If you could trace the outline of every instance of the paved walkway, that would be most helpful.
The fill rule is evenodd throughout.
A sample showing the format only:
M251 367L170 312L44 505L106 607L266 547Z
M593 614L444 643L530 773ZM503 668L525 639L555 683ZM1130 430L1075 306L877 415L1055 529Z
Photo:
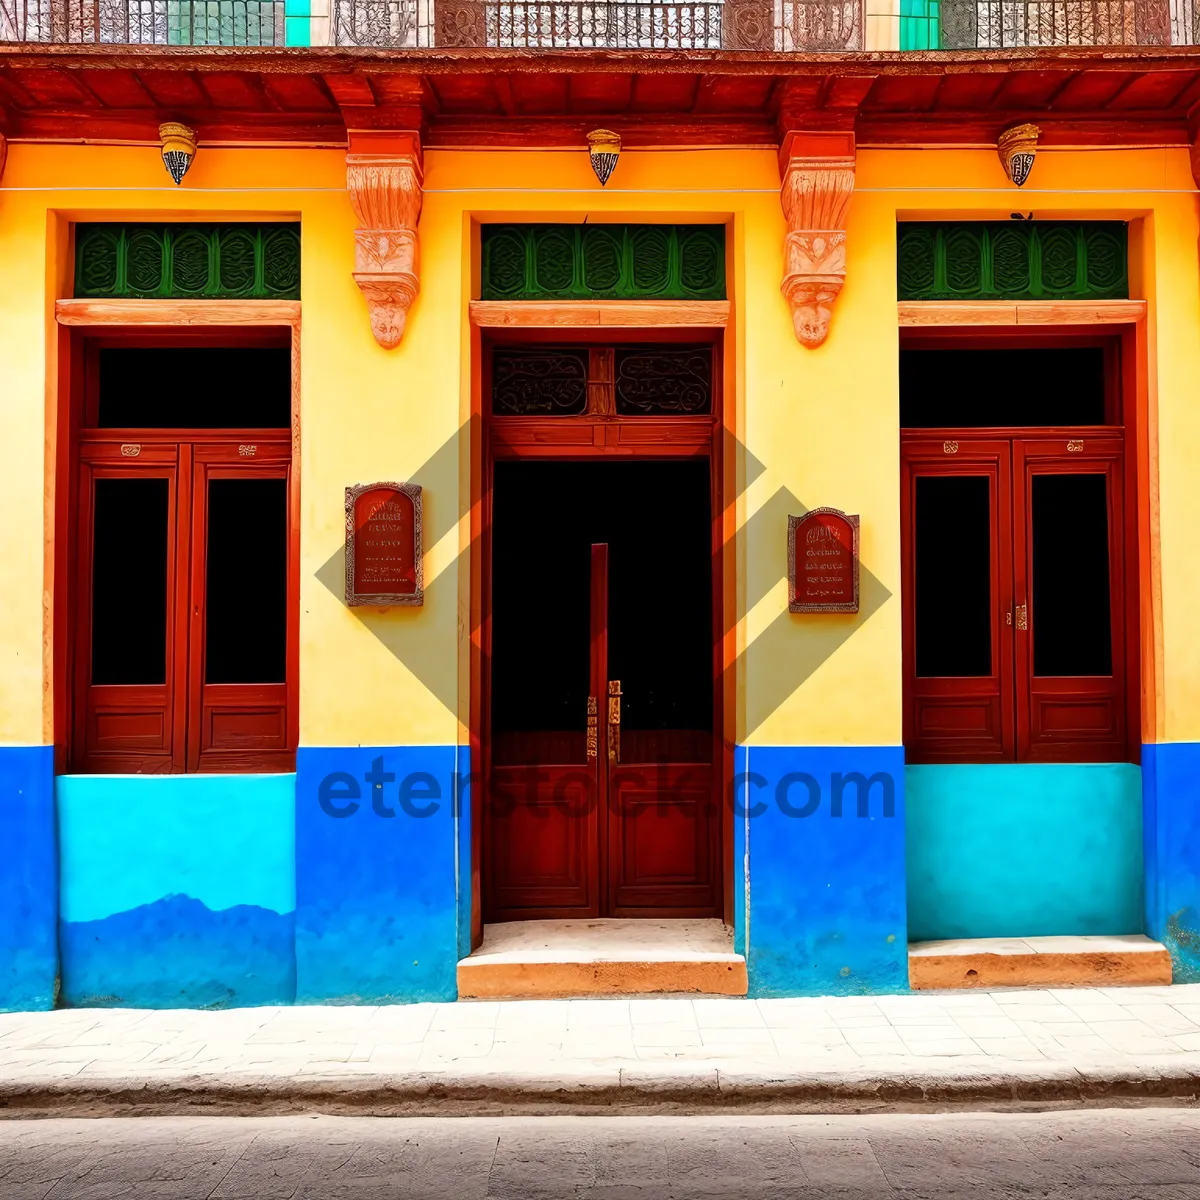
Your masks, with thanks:
M380 1120L298 1116L247 1120L216 1117L127 1120L49 1120L0 1122L0 1194L7 1200L459 1200L1015 1200L1195 1200L1200 1194L1200 1111L1160 1108L1024 1113L916 1113L851 1116L702 1115L687 1117L578 1117Z
M0 1112L59 1111L69 1102L86 1111L192 1111L409 1111L553 1111L563 1108L758 1104L798 1111L832 1111L914 1103L995 1103L1012 1100L1083 1102L1098 1098L1200 1098L1200 984L1175 987L932 993L895 996L773 1000L670 998L446 1003L374 1007L292 1007L206 1011L78 1010L0 1015Z

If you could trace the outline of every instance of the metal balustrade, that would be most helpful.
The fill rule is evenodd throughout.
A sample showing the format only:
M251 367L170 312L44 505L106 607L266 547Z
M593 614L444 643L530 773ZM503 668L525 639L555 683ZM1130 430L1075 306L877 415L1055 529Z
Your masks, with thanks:
M285 16L285 0L0 0L0 42L269 46L292 42L386 49L483 47L558 50L744 50L792 53L833 52L865 49L940 50L1054 46L1152 46L1196 43L1200 38L1200 0L900 0L856 0L399 0L310 0L302 15Z
M1169 7L1158 0L940 0L941 49L999 49L1007 47L1161 45L1172 43Z
M123 45L164 45L261 46L285 44L285 0L0 0L0 41L47 43L105 43Z

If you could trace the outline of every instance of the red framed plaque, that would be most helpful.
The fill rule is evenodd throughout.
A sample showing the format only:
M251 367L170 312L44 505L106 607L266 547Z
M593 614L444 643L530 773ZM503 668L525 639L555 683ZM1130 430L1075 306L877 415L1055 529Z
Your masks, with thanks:
M421 605L423 601L422 556L422 501L420 485L389 482L348 486L345 493L346 531L346 603L351 606Z
M855 613L859 611L859 516L847 514L835 508L824 507L810 510L802 516L789 516L788 545L789 606L790 612Z

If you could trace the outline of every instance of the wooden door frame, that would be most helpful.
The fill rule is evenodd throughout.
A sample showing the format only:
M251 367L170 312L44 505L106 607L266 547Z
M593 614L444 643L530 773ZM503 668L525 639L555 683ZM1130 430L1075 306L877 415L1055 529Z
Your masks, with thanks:
M634 301L590 302L469 302L470 333L470 541L469 708L467 721L473 781L487 780L486 664L490 659L490 547L492 472L498 454L485 386L487 356L497 342L600 343L707 342L715 346L714 403L706 440L673 447L610 443L608 431L646 425L647 417L595 419L593 443L545 447L527 454L501 453L500 457L604 460L618 457L649 460L708 455L712 474L714 561L713 650L715 730L722 748L714 764L715 788L720 804L718 827L721 910L726 924L733 924L734 898L732 809L723 802L731 787L734 765L735 639L724 635L736 596L733 545L736 462L728 451L736 431L736 381L729 301L656 303ZM481 944L483 929L484 787L470 787L471 848L471 947ZM695 426L698 418L667 418Z
M1161 712L1161 613L1157 427L1149 384L1148 305L1145 300L1057 301L899 302L900 348L980 348L1076 346L1104 343L1117 346L1120 354L1106 358L1106 420L1111 418L1115 382L1121 404L1120 423L1124 433L1124 590L1126 730L1130 758L1139 761L1141 742L1154 741ZM1052 429L1032 429L1029 436L1043 436ZM988 431L982 428L971 432L981 436Z
M272 300L146 300L66 298L55 301L54 312L57 328L57 385L47 397L44 528L46 550L43 626L43 690L51 698L49 718L57 774L67 770L74 721L75 639L71 634L75 606L71 591L73 547L78 543L73 523L78 504L77 446L87 397L87 341L97 338L117 340L129 345L174 343L219 344L223 338L244 342L271 330L282 331L290 348L290 431L267 430L265 440L290 439L288 503L291 517L288 539L288 603L287 740L293 754L298 742L299 724L300 418L301 390L300 365L301 301ZM220 440L216 431L200 431L197 441ZM145 440L179 441L165 434L157 438L151 431Z

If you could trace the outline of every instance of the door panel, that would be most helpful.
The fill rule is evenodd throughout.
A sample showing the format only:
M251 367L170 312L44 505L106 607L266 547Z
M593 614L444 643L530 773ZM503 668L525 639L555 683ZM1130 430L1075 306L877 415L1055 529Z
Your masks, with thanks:
M1010 560L1010 459L1008 442L989 438L947 440L938 438L905 440L902 460L903 604L906 695L904 739L910 761L1001 761L1013 754L1012 674L1005 664L1011 657L1011 586L1002 566Z
M1075 439L1014 439L1014 476L1020 481L1014 496L1014 592L1017 602L1015 669L1018 695L1028 695L1028 704L1018 707L1018 756L1037 761L1109 761L1126 755L1124 609L1120 575L1124 561L1123 456L1120 437L1088 436Z
M287 668L289 628L289 460L286 446L255 444L253 462L244 460L245 444L219 443L195 447L191 581L189 770L289 770Z
M528 768L494 768L489 779L489 877L492 921L542 917L586 917L599 915L596 875L595 798L594 772L584 762L576 765L547 765Z
M497 464L492 547L492 635L487 783L484 812L485 900L488 921L600 916L598 805L600 799L599 752L588 743L589 712L601 646L597 647L596 555L581 536L572 540L572 506L542 504L536 478L520 470L519 464Z
M607 794L608 910L612 915L707 916L717 911L719 871L714 784L711 507L710 480L701 463L677 465L670 490L643 517L632 511L610 550L607 614Z
M76 646L75 769L90 771L170 771L182 768L184 709L174 698L173 679L180 668L178 635L184 615L172 601L180 568L177 530L187 511L180 512L180 465L175 447L141 449L131 456L118 443L88 447L81 455L77 578L79 639Z
M713 915L716 861L714 826L713 771L711 763L617 766L610 771L610 915L635 917L651 911L658 916L705 916Z

